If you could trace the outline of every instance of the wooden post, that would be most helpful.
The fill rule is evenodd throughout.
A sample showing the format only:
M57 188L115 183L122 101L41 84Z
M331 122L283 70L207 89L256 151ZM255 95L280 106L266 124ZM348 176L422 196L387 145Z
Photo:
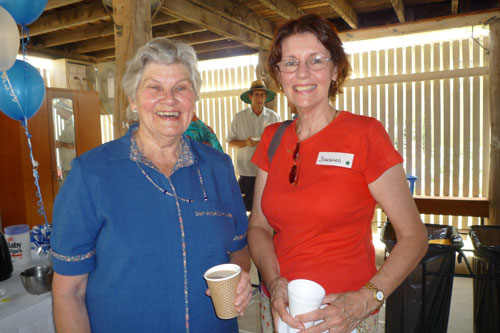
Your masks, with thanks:
M270 77L267 62L269 54L269 51L260 51L258 54L258 63L256 71L258 79L262 79L266 85L267 88L277 93L280 92L274 80ZM266 103L266 107L271 109L275 111L277 110L277 96L272 102Z
M489 199L490 203L489 214L489 220L488 224L493 225L500 225L500 20L498 19L490 24L489 58L490 102L491 136L491 157L490 166Z
M150 0L113 0L113 9L114 13L113 17L115 25L114 29L115 43L115 63L116 67L115 90L115 99L113 116L114 138L122 137L127 131L126 125L126 109L128 105L128 97L124 94L121 83L126 67L126 62L134 55L138 48L142 46L147 42L152 39L151 12Z

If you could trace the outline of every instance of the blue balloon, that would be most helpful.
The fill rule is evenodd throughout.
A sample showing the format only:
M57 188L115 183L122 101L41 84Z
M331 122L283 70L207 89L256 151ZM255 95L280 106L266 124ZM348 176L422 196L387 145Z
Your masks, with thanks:
M47 0L0 0L0 6L4 7L10 14L14 19L17 24L23 24L27 25L32 23L38 19L44 10L47 4Z
M7 81L3 74L1 79L2 83L0 86L0 110L9 117L18 120L29 119L37 113L45 97L45 88L44 81L38 70L30 64L22 60L16 60L12 68L5 72L13 89L10 89ZM17 98L19 104L13 101L12 90Z

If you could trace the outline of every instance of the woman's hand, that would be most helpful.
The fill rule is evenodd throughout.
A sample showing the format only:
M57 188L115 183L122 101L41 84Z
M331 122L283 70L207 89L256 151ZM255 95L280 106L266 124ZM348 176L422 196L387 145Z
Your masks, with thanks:
M332 294L326 295L323 301L327 306L319 310L296 316L296 318L302 323L313 321L323 320L324 321L302 332L306 333L319 333L327 331L338 333L351 333L359 324L363 320L373 313L377 308L378 304L374 301L372 292L364 287L357 291L338 294Z
M236 310L240 316L244 315L244 311L249 304L251 300L252 296L252 287L249 273L243 270L242 269L240 280L236 288L236 297L235 302ZM206 295L211 297L210 289L206 288Z
M299 321L295 319L289 314L287 310L288 300L288 295L287 290L288 280L282 276L278 276L269 283L269 291L271 299L271 309L273 317L274 325L276 329L278 328L279 318L291 327L298 329L303 329L304 327Z
M252 296L252 288L250 276L248 272L242 270L240 280L237 286L236 291L237 295L235 300L236 310L240 316L243 316L245 310L249 304L251 300Z

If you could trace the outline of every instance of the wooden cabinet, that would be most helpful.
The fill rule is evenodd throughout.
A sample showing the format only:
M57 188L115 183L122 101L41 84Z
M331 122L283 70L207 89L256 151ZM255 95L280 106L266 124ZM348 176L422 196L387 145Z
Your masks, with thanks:
M31 137L33 156L38 163L39 182L47 219L51 223L53 202L61 183L61 165L59 148L56 147L62 121L56 110L56 103L63 101L72 108L72 121L74 125L74 141L73 145L77 156L101 144L100 105L98 92L62 89L56 88L46 88L46 94L45 99L39 111L28 122L28 127ZM0 209L2 228L16 224L28 224L32 226L44 223L44 218L39 213L37 204L39 200L36 196L36 188L34 184L33 171L26 134L19 121L15 121L0 112Z

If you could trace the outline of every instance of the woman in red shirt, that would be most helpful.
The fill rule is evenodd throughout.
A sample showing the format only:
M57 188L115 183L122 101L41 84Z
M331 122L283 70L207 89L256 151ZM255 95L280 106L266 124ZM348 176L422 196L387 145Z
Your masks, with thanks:
M275 326L279 318L293 328L304 329L305 322L325 320L303 332L351 332L356 326L359 332L376 331L377 317L371 317L418 263L427 250L427 234L409 190L400 154L396 151L382 124L376 119L337 110L331 105L350 71L350 66L340 40L332 24L318 15L306 15L298 19L287 22L278 29L271 48L269 63L271 75L283 89L289 101L297 107L298 117L285 130L271 163L268 154L269 143L280 124L268 125L252 160L259 168L255 188L255 194L248 232L249 245L253 259L269 292ZM286 310L288 281L299 278L316 281L325 288L327 295L322 302L328 306L318 310L292 318ZM378 270L375 265L375 252L372 241L371 222L377 202L382 207L390 219L396 232L398 241L390 256Z

